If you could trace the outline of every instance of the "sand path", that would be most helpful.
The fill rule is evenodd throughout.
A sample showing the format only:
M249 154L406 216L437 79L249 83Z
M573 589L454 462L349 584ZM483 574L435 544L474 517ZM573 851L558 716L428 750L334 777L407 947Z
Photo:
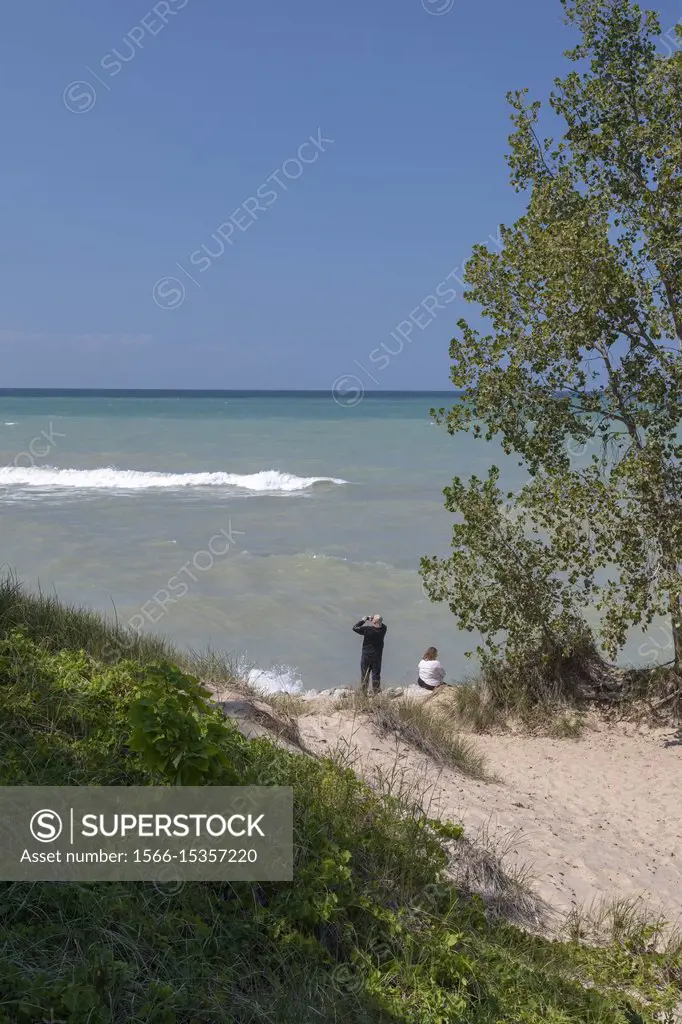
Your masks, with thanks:
M536 893L561 913L605 899L641 896L653 910L662 910L669 923L682 922L682 738L672 730L639 730L632 726L599 726L579 740L561 740L513 735L472 737L473 741L486 758L489 771L502 781L489 784L469 779L450 769L437 769L425 756L390 737L380 737L364 720L344 712L307 715L298 720L302 738L309 749L320 754L340 746L355 770L370 778L377 772L399 774L407 785L414 783L434 816L462 822L471 836L483 831L497 848L508 851L505 862L528 865Z

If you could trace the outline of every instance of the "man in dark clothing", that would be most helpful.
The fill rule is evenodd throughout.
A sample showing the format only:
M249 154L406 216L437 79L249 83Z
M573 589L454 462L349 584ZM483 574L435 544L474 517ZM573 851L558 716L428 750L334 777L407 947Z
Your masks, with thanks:
M354 631L363 637L363 643L361 655L361 691L367 694L370 674L372 678L373 693L378 694L380 690L381 667L385 635L387 631L387 627L379 615L364 617L352 627Z

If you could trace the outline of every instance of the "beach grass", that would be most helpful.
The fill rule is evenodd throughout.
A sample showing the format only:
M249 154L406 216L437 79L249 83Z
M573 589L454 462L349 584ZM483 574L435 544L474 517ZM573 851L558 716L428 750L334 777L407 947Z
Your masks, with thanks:
M16 576L9 574L0 578L0 633L5 634L18 626L48 650L83 650L93 657L111 664L126 658L149 661L175 657L177 653L171 644L155 634L138 634L119 623L113 608L113 618L107 618L88 609L62 602L55 594L28 593Z
M381 735L394 735L410 746L428 755L434 762L458 770L463 774L476 779L490 780L483 757L469 739L453 731L452 723L426 704L425 700L395 699L387 703L371 708L369 712L369 720Z
M476 733L506 732L510 727L520 728L528 734L544 735L560 739L580 739L587 728L587 704L573 705L557 700L549 700L533 703L522 694L514 696L506 692L501 694L491 690L483 678L464 682L450 689L447 700L439 705L442 714L454 724Z

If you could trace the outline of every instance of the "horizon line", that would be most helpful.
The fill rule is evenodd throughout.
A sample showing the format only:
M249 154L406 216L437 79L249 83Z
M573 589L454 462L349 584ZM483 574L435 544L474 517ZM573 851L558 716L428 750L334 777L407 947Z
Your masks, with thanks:
M0 396L13 395L90 395L94 394L113 395L194 395L198 396L213 395L221 396L226 395L314 395L319 396L328 395L333 398L333 391L329 389L248 388L232 389L194 388L68 388L36 387L32 388L0 388ZM364 389L363 395L385 396L396 395L450 395L463 393L457 389Z

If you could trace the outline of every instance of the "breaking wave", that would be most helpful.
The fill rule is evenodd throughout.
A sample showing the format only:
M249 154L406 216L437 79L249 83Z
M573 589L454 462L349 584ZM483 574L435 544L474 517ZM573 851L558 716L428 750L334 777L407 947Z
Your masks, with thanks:
M303 683L297 669L290 666L273 666L270 670L251 669L247 675L247 680L250 685L264 694L279 692L294 694L301 694L304 689Z
M267 470L249 474L237 474L221 472L181 473L166 473L125 470L108 467L93 469L59 469L48 467L27 467L5 466L0 468L0 487L38 488L42 490L116 490L133 491L153 489L179 489L217 487L228 488L255 493L288 493L304 491L317 485L342 485L348 481L329 477L302 477L277 470Z

